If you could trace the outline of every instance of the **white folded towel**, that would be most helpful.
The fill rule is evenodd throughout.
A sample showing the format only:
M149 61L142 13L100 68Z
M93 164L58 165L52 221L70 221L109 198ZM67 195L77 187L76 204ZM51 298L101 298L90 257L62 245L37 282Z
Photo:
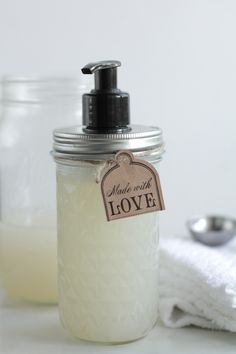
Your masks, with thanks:
M160 316L165 325L169 327L181 327L189 325L194 325L206 328L217 329L223 329L236 332L236 239L234 239L224 246L212 248L203 245L193 240L189 237L166 237L161 240L160 259Z

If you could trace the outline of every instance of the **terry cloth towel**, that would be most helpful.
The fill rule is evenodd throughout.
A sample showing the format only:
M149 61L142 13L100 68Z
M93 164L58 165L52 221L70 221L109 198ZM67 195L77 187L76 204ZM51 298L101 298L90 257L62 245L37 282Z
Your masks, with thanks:
M161 240L160 257L160 317L166 326L175 328L190 325L195 325L201 327L215 329L223 329L236 332L236 239L231 240L230 242L223 246L211 248L203 245L193 240L189 237L166 237Z

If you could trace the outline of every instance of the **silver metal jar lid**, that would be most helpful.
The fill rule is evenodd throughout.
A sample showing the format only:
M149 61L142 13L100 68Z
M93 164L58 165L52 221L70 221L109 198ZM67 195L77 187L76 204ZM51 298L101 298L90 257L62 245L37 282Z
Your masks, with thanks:
M162 130L157 127L150 127L139 125L130 125L131 130L124 133L113 133L105 134L101 133L97 134L85 132L82 126L76 126L56 129L53 134L54 138L53 153L55 158L63 159L84 160L92 159L99 160L109 159L115 152L122 150L129 150L139 155L148 155L152 154L154 158L160 158L163 152L163 143Z

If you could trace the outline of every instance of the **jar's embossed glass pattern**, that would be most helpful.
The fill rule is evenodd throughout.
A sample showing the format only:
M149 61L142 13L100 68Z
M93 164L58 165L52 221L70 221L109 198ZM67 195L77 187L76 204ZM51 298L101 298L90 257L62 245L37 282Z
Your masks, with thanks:
M76 166L57 164L58 225L58 252L59 274L60 315L63 324L74 336L88 340L117 343L129 341L143 336L148 333L155 323L157 318L158 294L158 213L154 212L113 221L107 222L99 183L96 183L96 177L101 166L87 162L78 162Z

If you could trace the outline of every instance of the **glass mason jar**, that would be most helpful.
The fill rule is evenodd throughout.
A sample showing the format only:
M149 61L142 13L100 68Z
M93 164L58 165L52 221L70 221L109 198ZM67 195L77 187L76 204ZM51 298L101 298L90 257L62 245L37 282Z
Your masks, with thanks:
M6 77L2 81L2 117L0 123L0 148L1 152L0 163L1 205L0 228L0 271L4 286L11 297L34 301L50 303L57 301L56 233L56 194L55 177L50 155L52 130L56 126L62 126L66 124L76 124L81 118L81 101L77 99L88 87L81 85L81 81L71 78Z
M159 128L138 126L133 125L131 132L123 134L91 134L84 132L81 127L64 129L58 129L54 131L54 156L57 167L58 246L59 286L59 306L61 320L65 328L69 330L75 337L98 342L119 343L131 341L146 335L156 323L158 308L158 212L153 212L107 222L100 186L101 174L105 165L112 159L117 151L128 150L132 152L134 156L149 162L158 170L163 151L162 133Z

